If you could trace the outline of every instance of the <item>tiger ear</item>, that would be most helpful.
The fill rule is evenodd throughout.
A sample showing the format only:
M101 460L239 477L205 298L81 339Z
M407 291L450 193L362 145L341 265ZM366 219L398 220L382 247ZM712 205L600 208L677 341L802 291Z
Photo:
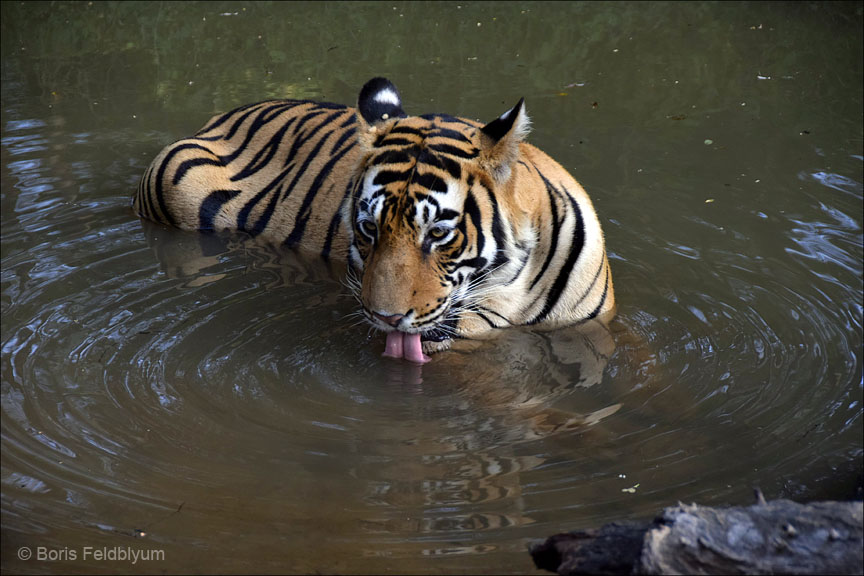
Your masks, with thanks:
M394 84L385 78L377 77L368 81L361 90L358 99L358 111L357 118L360 125L359 135L362 141L366 135L373 135L378 132L380 126L395 118L407 116L402 107L401 97L398 90Z
M523 141L530 131L530 119L525 111L524 98L521 98L517 104L498 118L481 127L480 148L481 159L492 174L498 184L502 185L509 179L512 163L518 158L519 150L519 143Z

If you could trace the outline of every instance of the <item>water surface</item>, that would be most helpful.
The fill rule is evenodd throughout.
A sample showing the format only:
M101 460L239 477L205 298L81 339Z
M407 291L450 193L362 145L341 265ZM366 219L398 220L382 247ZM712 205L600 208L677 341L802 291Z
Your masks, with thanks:
M531 573L527 544L554 533L650 516L676 501L747 505L757 485L771 498L847 498L860 491L862 456L862 4L264 3L122 3L2 4L2 389L2 562L4 573L172 572ZM524 96L535 127L530 139L569 169L591 194L605 229L620 309L611 333L510 331L470 353L443 353L423 368L382 358L383 339L355 321L356 305L342 281L343 265L236 239L180 232L141 222L130 212L130 196L148 163L164 144L193 132L213 114L265 98L298 97L352 103L364 81L385 74L399 86L409 113L446 112L490 121ZM137 561L83 558L85 547L162 551L163 558ZM53 553L50 559L21 559L21 547Z

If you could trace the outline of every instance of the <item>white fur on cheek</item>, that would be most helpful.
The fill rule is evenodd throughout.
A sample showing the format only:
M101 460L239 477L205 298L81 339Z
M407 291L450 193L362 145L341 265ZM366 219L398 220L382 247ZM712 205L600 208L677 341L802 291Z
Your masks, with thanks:
M351 261L358 270L362 271L364 268L364 263L356 246L352 243L349 249L349 257Z

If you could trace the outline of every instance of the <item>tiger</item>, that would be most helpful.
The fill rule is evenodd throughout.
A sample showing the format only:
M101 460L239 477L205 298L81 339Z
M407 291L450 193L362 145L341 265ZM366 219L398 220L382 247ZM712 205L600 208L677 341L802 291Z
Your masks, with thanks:
M616 314L613 283L599 218L585 189L555 160L525 141L531 126L524 99L488 123L438 113L410 116L403 109L401 93L390 80L376 76L362 87L355 107L300 99L276 99L245 105L210 119L195 135L167 145L146 169L133 199L133 209L142 218L188 230L240 232L273 244L315 252L325 259L347 261L347 283L357 299L366 322L386 335L384 355L420 364L459 341L491 338L498 330L517 326L550 329L597 320L606 323Z

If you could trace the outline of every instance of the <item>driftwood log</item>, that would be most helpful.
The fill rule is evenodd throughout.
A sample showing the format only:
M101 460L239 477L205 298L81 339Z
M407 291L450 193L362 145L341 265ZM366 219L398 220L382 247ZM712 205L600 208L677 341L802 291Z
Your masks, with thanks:
M558 534L530 548L536 567L565 575L601 574L864 574L864 534L862 530L862 501L842 502L831 501L801 504L786 500L766 501L757 493L758 504L748 507L715 508L681 504L668 508L649 525L609 524L598 529Z

